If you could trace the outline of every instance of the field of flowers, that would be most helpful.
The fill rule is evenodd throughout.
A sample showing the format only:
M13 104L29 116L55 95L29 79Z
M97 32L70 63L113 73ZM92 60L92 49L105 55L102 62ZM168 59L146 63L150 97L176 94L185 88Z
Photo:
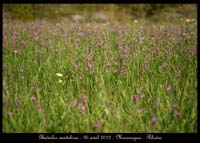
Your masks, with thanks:
M44 20L18 24L4 21L3 24L3 93L3 132L67 132L78 132L82 133L89 132L119 132L123 133L130 132L136 133L151 132L171 132L175 133L184 132L197 132L197 23L194 21L186 20L178 24L162 24L142 23L138 21L128 24L92 23L75 23L65 20L58 23L51 23Z

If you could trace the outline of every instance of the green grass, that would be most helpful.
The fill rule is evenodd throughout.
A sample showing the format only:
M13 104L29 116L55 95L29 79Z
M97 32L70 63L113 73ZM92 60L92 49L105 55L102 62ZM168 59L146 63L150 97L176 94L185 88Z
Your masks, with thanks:
M197 79L196 75L197 65L197 58L196 54L197 46L197 30L196 23L155 25L151 24L130 24L126 26L122 25L107 25L94 23L84 24L77 24L68 22L64 23L55 24L44 21L37 21L39 22L26 23L15 25L11 23L3 23L3 120L3 132L82 132L137 132L141 133L146 132L197 132L195 125L197 122ZM73 107L73 101L77 101L79 105L83 102L87 104L86 108L83 112L80 105ZM177 111L181 114L174 118L172 105L174 102L177 106ZM151 122L151 116L156 116L157 122L154 126ZM134 102L133 96L138 94L139 98L138 104ZM159 32L159 41L154 35L155 31ZM41 109L35 108L39 102L43 105ZM172 91L167 91L167 85L172 85ZM93 128L96 122L101 126L97 129ZM31 101L32 96L36 96L36 102ZM196 53L190 59L189 56L192 52ZM89 62L92 62L92 68L88 68ZM56 73L62 73L62 77L56 76ZM165 61L167 63L166 68L162 66ZM82 99L83 94L87 96L87 99ZM19 102L19 107L15 107L16 102ZM139 109L144 109L144 112L138 112ZM16 48L20 50L15 54ZM159 55L155 50L160 50ZM37 86L32 90L34 84ZM16 30L16 34L11 34ZM8 115L10 111L13 115ZM41 60L37 58L41 56ZM61 84L58 80L62 80Z

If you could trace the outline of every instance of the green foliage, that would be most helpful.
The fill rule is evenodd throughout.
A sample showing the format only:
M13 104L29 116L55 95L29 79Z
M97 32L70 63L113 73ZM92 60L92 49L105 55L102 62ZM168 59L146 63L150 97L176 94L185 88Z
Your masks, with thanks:
M72 15L77 14L83 15L88 17L88 20L92 20L91 15L96 12L103 12L108 16L110 21L126 21L143 18L147 18L151 19L152 16L154 21L155 17L157 17L162 18L160 19L164 21L167 19L173 21L174 21L174 17L169 15L174 15L178 14L183 16L181 17L189 18L193 18L197 16L197 7L196 5L186 4L3 4L3 8L4 12L9 12L10 16L11 14L12 19L25 21L45 18L50 19L59 19L63 17L71 18ZM167 17L163 20L162 17ZM165 14L165 12L167 12L170 14ZM8 17L3 17L6 18Z
M172 23L168 24L140 23L111 24L97 23L78 24L66 20L59 23L50 23L43 20L39 21L15 24L15 21L7 23L3 22L3 66L3 133L30 132L81 132L139 132L157 132L196 133L197 113L197 27L195 22L188 23L188 22L176 24ZM151 123L152 116L156 116L157 120L156 124ZM139 96L137 103L134 96ZM38 106L42 103L42 107Z

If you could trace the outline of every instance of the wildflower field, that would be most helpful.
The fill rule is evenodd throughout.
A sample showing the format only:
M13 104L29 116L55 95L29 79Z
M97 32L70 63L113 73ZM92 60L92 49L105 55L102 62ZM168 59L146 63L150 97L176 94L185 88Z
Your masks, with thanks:
M110 133L115 132L126 133L171 132L176 133L189 132L197 132L197 22L186 20L179 23L170 23L162 24L148 23L137 21L127 24L123 23L119 24L103 23L77 23L66 20L56 23L41 20L41 21L17 23L3 21L3 41L2 45L3 53L3 92L3 133L28 132L57 132L71 133L74 132L84 133L103 132Z

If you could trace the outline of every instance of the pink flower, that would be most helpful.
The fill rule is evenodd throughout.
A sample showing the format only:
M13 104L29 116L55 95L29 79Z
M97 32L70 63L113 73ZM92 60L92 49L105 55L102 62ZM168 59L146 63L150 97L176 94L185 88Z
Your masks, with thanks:
M99 123L95 123L94 128L96 129L100 128L100 127Z
M117 109L114 108L112 111L113 114L117 113Z
M133 96L133 99L135 103L136 105L139 100L139 97L140 96L137 95Z
M82 99L86 99L87 97L88 96L84 95L83 94Z
M13 114L13 112L9 112L11 111L7 112L7 114L8 116L12 116Z
M35 91L36 87L37 87L36 83L33 83L31 87L31 90L34 91Z
M92 67L92 63L90 61L88 64L88 68L91 69Z
M180 111L179 113L178 110L175 109L173 112L173 117L175 118L180 115Z
M172 107L173 109L177 109L177 104L176 103L172 103Z
M172 85L170 83L167 87L167 91L170 92L172 91Z
M85 110L87 106L88 105L84 102L80 102L82 103L79 103L80 107L81 107L82 111L86 111Z
M31 99L32 102L36 101L36 97L34 96L32 96Z
M158 48L156 48L156 51L157 55L160 55L160 49Z
M40 109L44 106L40 103L38 103L36 106L37 109Z
M138 109L139 114L140 113L144 112L144 108L139 108L141 109Z
M80 36L84 36L86 34L83 32L79 32L78 35Z
M165 61L162 65L162 67L166 67L167 66L167 62Z
M156 116L152 116L151 119L151 124L155 125L157 123L157 119Z
M42 38L44 39L42 40L48 40L48 37L46 36Z
M20 107L20 103L18 102L15 103L15 108L19 108Z

